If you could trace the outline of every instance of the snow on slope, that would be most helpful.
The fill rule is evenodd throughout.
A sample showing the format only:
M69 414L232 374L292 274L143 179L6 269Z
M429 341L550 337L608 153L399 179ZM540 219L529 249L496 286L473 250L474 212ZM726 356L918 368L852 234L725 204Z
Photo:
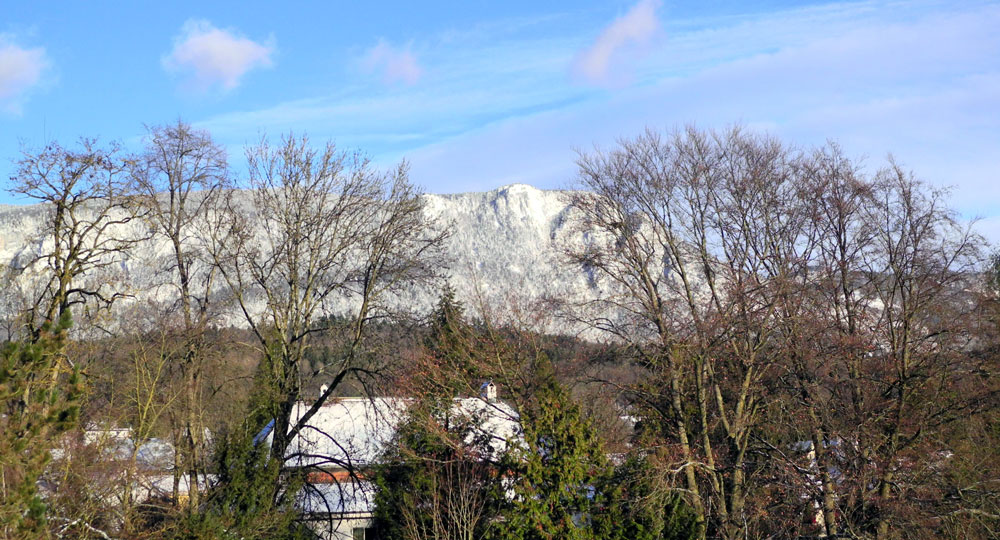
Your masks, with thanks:
M427 195L427 211L430 216L451 224L452 235L449 241L448 251L453 260L449 279L461 299L469 306L478 306L482 300L489 307L499 307L542 299L545 295L582 294L588 287L586 277L582 272L571 270L561 263L559 250L563 243L572 240L567 218L567 192L543 191L524 184L514 184L488 192L451 195Z
M425 211L428 216L448 225L451 235L446 246L449 262L446 274L458 297L474 315L481 313L480 308L499 311L501 315L513 305L523 306L549 295L583 297L593 294L585 273L578 268L569 268L560 262L559 249L567 242L579 241L571 232L567 192L540 190L524 184L514 184L486 192L440 195L425 195ZM9 264L20 252L36 252L40 248L29 239L41 224L44 215L40 206L0 206L0 263ZM162 277L154 274L148 258L170 252L165 242L159 239L156 245L145 246L121 266L120 271L140 300L154 297L163 300L164 288L154 286ZM438 300L440 290L414 290L397 301L421 312L428 312ZM345 300L334 310L347 311L350 306ZM231 321L237 322L239 317L226 317Z

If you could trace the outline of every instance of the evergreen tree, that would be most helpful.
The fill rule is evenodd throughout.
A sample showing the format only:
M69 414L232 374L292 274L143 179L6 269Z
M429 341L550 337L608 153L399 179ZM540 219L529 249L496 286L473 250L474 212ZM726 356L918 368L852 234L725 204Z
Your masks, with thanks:
M438 407L420 403L410 411L409 416L397 433L396 442L376 469L374 478L377 488L375 521L377 529L383 538L411 540L471 540L489 537L506 504L504 486L505 475L492 459L489 435L475 428L483 419L453 414Z
M480 367L475 360L477 352L475 330L465 319L464 306L455 297L454 290L446 284L435 309L429 319L429 332L424 341L424 347L427 363L421 367L421 372L416 379L421 393L435 393L450 399L465 390L475 381L482 377Z
M278 485L281 473L279 463L270 457L268 447L259 439L252 438L250 433L243 432L230 435L217 452L218 482L214 489L210 490L200 511L184 517L178 524L172 537L195 540L254 538L264 540L291 540L312 538L310 532L299 520L300 515L295 506L295 498L301 483L293 480L282 482L288 489L278 499L274 498L274 486Z
M66 334L71 324L70 311L64 310L56 324L46 322L32 341L5 344L0 354L0 470L0 538L46 538L46 505L39 492L38 481L51 458L51 451L60 436L77 424L82 387L78 369L69 367L64 353Z
M283 462L273 457L269 443L272 439L277 409L280 375L269 369L266 357L255 373L253 389L247 408L247 418L238 424L218 448L215 459L218 477L215 487L208 493L201 512L195 512L179 522L174 537L189 539L229 539L248 538L272 540L289 540L312 537L299 519L300 513L295 504L302 482L294 472L283 468Z
M629 456L622 464L616 467L612 476L606 478L606 483L600 491L607 505L603 520L600 524L605 529L599 537L608 540L695 540L699 534L695 514L676 490L661 485L656 481L659 476L646 457Z
M446 286L435 310L431 315L422 355L411 376L416 401L408 410L407 417L397 431L394 442L383 457L373 476L377 487L375 522L380 535L388 539L425 540L468 540L487 538L505 504L503 482L506 475L497 466L490 434L479 428L484 421L475 412L455 409L456 397L477 386L475 382L481 375L477 369L474 330L465 322L463 305L455 299L453 290Z
M535 402L520 411L524 435L523 444L509 456L514 473L513 478L514 501L499 536L506 539L571 540L595 539L617 534L613 517L608 514L614 494L609 481L612 469L593 428L562 386L556 381L549 362L543 358L539 364L538 375L541 385Z

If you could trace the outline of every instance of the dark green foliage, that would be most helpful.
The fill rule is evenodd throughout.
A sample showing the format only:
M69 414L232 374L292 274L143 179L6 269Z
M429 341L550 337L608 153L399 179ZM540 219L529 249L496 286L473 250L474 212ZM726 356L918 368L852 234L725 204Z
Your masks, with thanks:
M537 377L542 383L535 402L523 408L521 418L524 434L523 444L510 455L510 465L513 469L514 494L513 507L502 526L500 538L570 540L612 537L620 536L612 511L615 505L614 494L610 480L612 469L593 428L581 415L580 409L570 398L568 392L555 380L550 364L543 358L539 363Z
M82 393L82 385L78 369L69 366L64 354L66 334L71 324L70 311L63 311L57 324L45 323L34 342L6 343L0 353L0 461L0 473L3 479L0 495L0 536L23 538L46 537L47 507L40 495L37 482L51 458L51 449L57 445L58 438L76 425Z
M467 346L461 338L466 334L467 324L464 318L464 306L456 300L454 290L447 284L443 289L436 308L430 316L430 334L427 339L426 344L429 349L441 352L448 351L452 353L460 353L467 350Z
M196 539L222 538L287 539L308 538L308 531L299 521L299 513L295 507L295 498L301 486L301 480L283 468L283 462L274 458L267 434L273 435L275 417L279 404L279 392L283 374L275 372L265 357L256 373L251 396L247 405L247 418L233 429L219 446L216 453L217 485L208 494L200 512L195 512L178 523L176 537Z
M268 447L263 440L254 441L254 432L249 430L249 423L237 433L230 434L217 452L218 484L208 494L203 508L178 522L173 537L189 539L233 539L244 538L286 540L310 538L310 533L298 520L299 514L294 505L295 496L301 483L292 478L283 477L279 463L271 458ZM286 487L275 497L275 488L278 484Z
M377 488L375 522L382 538L415 540L484 538L491 533L507 503L503 484L507 475L495 460L489 434L478 428L484 420L467 411L454 411L454 398L478 386L474 383L481 375L475 361L477 357L475 331L463 320L463 309L450 288L446 286L436 309L431 315L422 355L411 374L418 399L409 409L407 418L398 429L394 441L375 470L373 479Z
M483 538L490 534L506 505L503 482L506 475L491 459L488 438L477 434L475 426L482 419L449 417L449 410L433 404L421 404L412 408L408 419L398 430L396 441L375 471L374 480L377 488L375 524L383 538L414 540Z
M523 445L508 456L515 497L496 536L503 539L630 540L686 540L698 537L694 514L677 493L656 483L654 471L644 459L632 457L616 468L611 464L593 427L567 392L555 379L549 362L543 355L536 364L536 375L540 388L533 402L524 406L521 415L524 437Z
M430 317L429 332L425 340L424 346L430 364L423 374L430 377L420 377L421 390L440 395L451 397L459 394L475 381L484 375L475 359L477 355L476 344L477 340L475 329L464 319L464 307L455 298L453 289L449 286L445 286L436 308Z
M609 534L601 538L629 540L692 540L698 537L696 516L678 492L657 482L658 474L645 458L629 456L615 471L604 491L607 495L610 506L607 514L613 518L615 527L608 529Z

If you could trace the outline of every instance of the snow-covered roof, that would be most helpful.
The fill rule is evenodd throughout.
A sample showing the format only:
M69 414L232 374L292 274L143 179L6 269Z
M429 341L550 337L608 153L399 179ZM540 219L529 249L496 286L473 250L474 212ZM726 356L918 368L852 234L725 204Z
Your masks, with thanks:
M341 517L370 515L373 511L376 492L375 486L370 482L361 480L347 482L312 484L305 486L297 495L297 507L307 515L340 515Z
M397 398L342 398L328 401L320 408L289 446L287 464L292 466L349 467L363 467L373 463L392 439L400 422L404 417L408 400ZM289 423L294 426L312 404L296 403Z
M412 400L400 398L377 397L373 398L343 398L331 400L320 408L289 446L287 465L300 467L311 466L330 468L362 468L374 463L390 444ZM494 452L504 451L508 442L520 433L517 414L508 404L498 401L488 401L482 398L456 398L450 414L472 419L477 427L477 435L486 435ZM299 402L292 411L291 424L295 424L309 408L309 404Z
M455 400L452 410L452 415L460 415L473 420L476 427L476 435L483 435L489 438L489 444L494 456L506 450L509 443L520 437L521 433L518 414L511 406L501 401L478 397L474 398L460 398Z
M83 443L88 446L94 446L98 447L104 459L123 462L131 460L134 451L136 463L140 468L146 471L164 471L171 470L174 465L174 447L169 441L159 438L150 438L144 441L136 449L136 443L133 439L131 429L127 428L98 429L89 427L83 434ZM53 459L61 460L68 454L66 445L71 443L65 439L60 445L51 449L50 454Z

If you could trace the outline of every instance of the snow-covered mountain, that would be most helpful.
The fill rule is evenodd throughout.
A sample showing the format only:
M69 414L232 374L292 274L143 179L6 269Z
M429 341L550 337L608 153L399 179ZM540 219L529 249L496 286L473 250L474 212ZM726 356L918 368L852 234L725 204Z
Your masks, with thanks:
M513 184L488 192L427 196L426 211L429 215L450 224L452 234L448 242L448 252L451 258L450 281L460 298L469 306L478 306L484 301L491 307L524 307L527 303L548 297L587 296L591 290L586 274L580 269L567 266L560 253L568 243L580 242L578 234L572 230L572 221L567 192L540 190L524 184Z
M446 274L459 299L474 313L497 311L499 316L519 316L516 311L548 296L585 298L597 292L582 268L565 265L559 253L567 243L581 241L579 233L572 230L572 213L568 206L568 192L538 189L525 184L513 184L492 191L444 195L424 194L426 215L447 226L452 234L445 245L449 261ZM9 264L41 248L32 237L44 218L44 208L40 206L6 206L0 206L0 262ZM157 255L169 253L169 247L164 240L155 240L153 244L145 246L117 269L139 301L152 298L164 299L169 292L155 286L158 279L149 260ZM436 303L441 290L423 288L410 291L395 301L422 311L429 311Z

